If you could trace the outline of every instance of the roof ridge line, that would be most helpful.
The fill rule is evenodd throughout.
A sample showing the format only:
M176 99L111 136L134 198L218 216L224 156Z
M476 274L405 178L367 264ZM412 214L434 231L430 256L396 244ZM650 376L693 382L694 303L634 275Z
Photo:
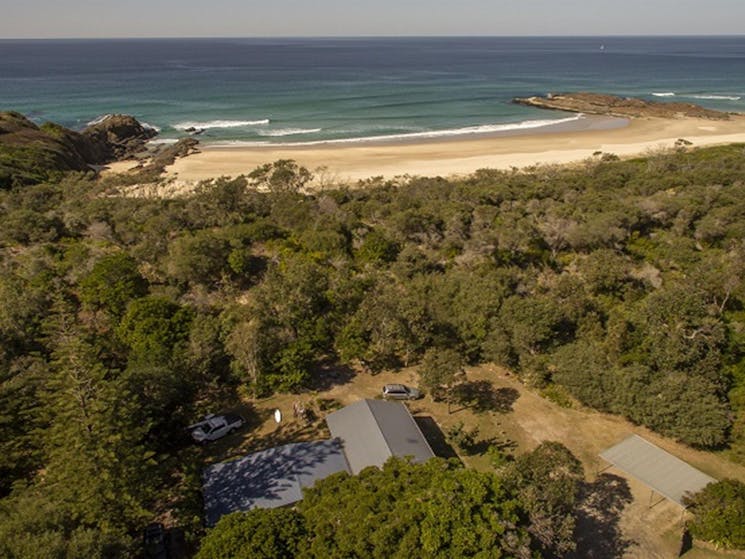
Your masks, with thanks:
M375 423L377 427L377 430L380 434L390 455L393 456L393 451L391 446L383 430L379 421L370 405L373 400L367 398L363 400L369 412L373 418ZM385 403L390 403L389 401Z

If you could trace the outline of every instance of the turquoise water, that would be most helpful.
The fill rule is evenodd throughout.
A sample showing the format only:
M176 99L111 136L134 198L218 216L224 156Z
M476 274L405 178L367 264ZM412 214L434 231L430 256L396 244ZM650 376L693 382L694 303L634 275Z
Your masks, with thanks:
M577 117L517 106L509 102L513 97L581 90L691 102L718 109L745 112L745 37L672 38L638 37L577 38L242 39L0 41L0 109L19 110L37 121L52 120L77 129L106 113L129 113L159 129L161 139L179 138L189 126L203 131L199 138L208 142L242 142L261 144L354 141L372 138L427 138L537 126L548 120Z

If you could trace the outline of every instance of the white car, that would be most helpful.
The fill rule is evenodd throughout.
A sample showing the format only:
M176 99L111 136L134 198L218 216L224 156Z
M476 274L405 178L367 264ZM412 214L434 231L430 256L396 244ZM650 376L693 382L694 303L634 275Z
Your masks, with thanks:
M241 427L244 422L242 416L232 414L220 415L209 414L201 421L195 424L191 425L187 428L191 433L192 438L199 443L204 443L219 439Z

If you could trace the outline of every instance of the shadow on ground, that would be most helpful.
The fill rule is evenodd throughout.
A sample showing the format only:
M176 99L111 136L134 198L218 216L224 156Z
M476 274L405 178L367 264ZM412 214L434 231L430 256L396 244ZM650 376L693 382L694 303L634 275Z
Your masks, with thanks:
M468 447L468 454L473 455L484 455L490 448L494 447L501 453L507 456L512 456L515 452L518 446L517 442L507 439L492 437L491 438L481 439L478 440Z
M451 458L459 458L453 447L448 443L444 434L434 419L430 416L416 416L414 419L419 427L436 456L448 459Z
M582 488L575 535L577 543L577 550L569 555L567 559L621 559L634 541L624 538L620 526L620 520L624 509L632 500L631 492L626 480L618 476L606 473L601 475L592 483L585 483Z
M518 390L510 387L495 388L493 382L486 380L477 380L463 383L455 387L454 400L464 409L470 408L475 412L484 412L491 411L499 413L507 413L513 411L513 405L520 395Z
M348 384L357 373L353 368L342 364L334 363L323 363L313 371L310 389L321 391L326 391L338 385Z

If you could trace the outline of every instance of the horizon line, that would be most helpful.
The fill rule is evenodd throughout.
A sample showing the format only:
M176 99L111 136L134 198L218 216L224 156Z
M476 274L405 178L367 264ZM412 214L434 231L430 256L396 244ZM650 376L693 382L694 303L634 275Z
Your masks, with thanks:
M176 35L156 36L112 36L108 37L88 36L23 37L0 37L0 42L7 41L78 41L89 40L93 41L120 40L194 40L255 39L260 40L283 39L287 40L310 39L328 40L333 39L395 39L458 38L467 39L492 38L640 38L745 38L745 33L704 33L700 34L682 33L642 34L613 33L609 34L509 34L492 35L428 34L394 35L375 34L359 35L250 35L244 36L222 35L188 35L180 36Z

